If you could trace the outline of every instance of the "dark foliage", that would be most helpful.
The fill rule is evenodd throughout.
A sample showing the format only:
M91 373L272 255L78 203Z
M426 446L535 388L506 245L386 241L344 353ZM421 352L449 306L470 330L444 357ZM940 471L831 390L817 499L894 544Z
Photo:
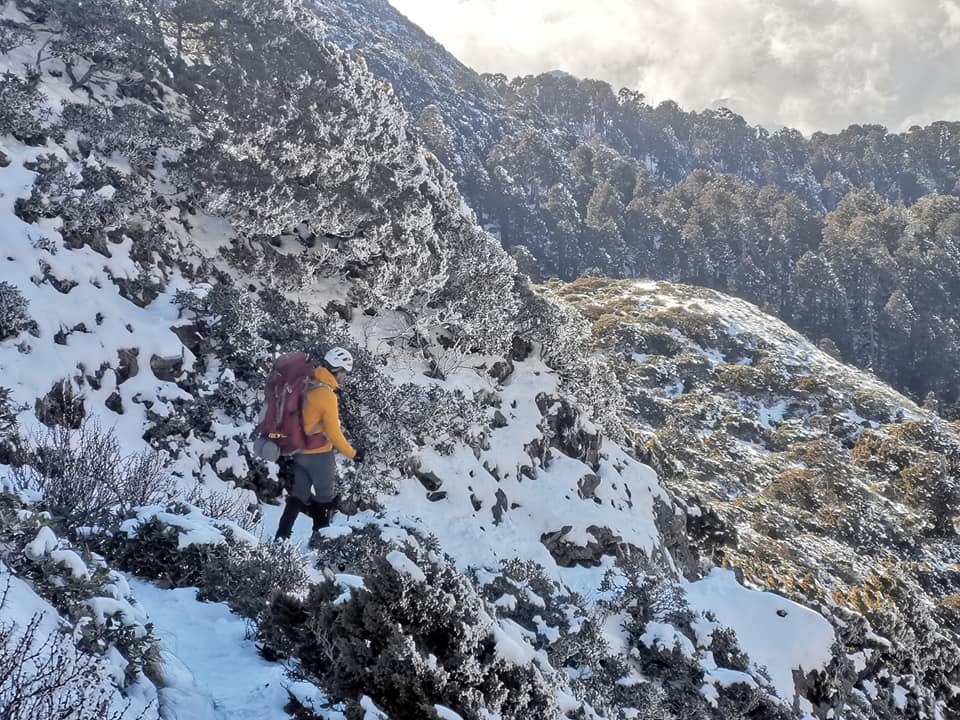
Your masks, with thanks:
M512 665L497 657L493 632L481 599L465 577L444 561L434 562L415 553L426 577L420 580L398 570L382 556L375 559L370 571L364 577L364 588L352 591L348 601L334 603L342 591L328 583L313 587L305 601L287 597L274 603L261 625L262 636L269 647L300 658L302 670L332 690L334 696L354 702L366 694L395 719L436 718L434 704L443 704L471 720L479 718L481 709L499 713L503 718L558 717L550 685L536 666Z
M15 469L15 478L21 488L42 492L44 507L71 529L83 526L114 526L135 507L163 501L170 497L174 485L166 472L164 457L155 452L148 451L138 454L124 456L114 433L91 421L87 421L74 431L62 426L46 429L37 439L23 465Z
M36 333L36 323L30 316L28 312L29 301L24 297L17 287L5 281L0 281L0 341L15 337L22 332L30 330Z

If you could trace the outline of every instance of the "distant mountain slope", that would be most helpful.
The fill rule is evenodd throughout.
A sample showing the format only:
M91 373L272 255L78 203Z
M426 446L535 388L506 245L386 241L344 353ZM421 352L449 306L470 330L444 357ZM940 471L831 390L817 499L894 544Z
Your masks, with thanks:
M704 289L666 283L587 280L552 287L554 293L579 307L593 322L599 349L613 365L628 397L625 414L639 453L655 467L665 483L703 511L693 530L714 547L714 558L742 569L747 578L810 604L835 621L847 652L864 652L855 682L866 698L876 698L875 681L862 682L864 669L884 664L897 674L909 674L929 694L956 682L958 639L956 604L960 582L956 564L960 554L955 525L960 491L960 427L912 403L870 375L840 363L784 325L746 302ZM863 631L860 614L890 643Z
M477 202L489 181L484 161L488 152L504 135L518 130L520 125L505 114L502 99L476 72L463 65L438 43L396 10L385 0L310 0L309 4L326 25L329 39L350 53L362 56L373 74L389 82L411 117L412 124L423 118L430 148L454 174L473 208L482 206ZM433 116L434 108L440 108L439 115Z
M562 134L582 142L598 134L613 151L647 164L658 181L671 186L696 169L733 174L762 185L773 184L797 193L816 210L829 209L850 189L872 187L888 198L911 202L927 192L956 193L960 158L956 145L960 123L940 122L895 135L876 125L854 125L837 134L816 133L809 140L789 128L773 132L749 125L745 119L727 110L684 111L669 100L656 107L645 104L642 92L613 89L607 83L556 72L510 80L501 76L482 76L469 69L384 0L315 0L314 7L330 28L331 38L346 50L364 55L375 74L390 82L415 119L428 105L436 105L453 138L453 148L462 167L484 165L492 146L503 135L532 130L558 139ZM472 190L466 194L474 206L486 206Z

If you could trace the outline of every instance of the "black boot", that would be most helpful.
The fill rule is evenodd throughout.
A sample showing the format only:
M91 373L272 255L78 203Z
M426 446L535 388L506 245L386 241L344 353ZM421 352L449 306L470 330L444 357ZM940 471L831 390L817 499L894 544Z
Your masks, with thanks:
M308 512L313 520L313 532L308 547L313 548L317 547L322 540L319 531L330 525L330 521L339 503L339 496L336 496L332 501L324 503L311 500L308 506Z
M285 507L278 524L275 540L284 540L290 538L294 524L298 516L302 512L308 512L305 504L293 495L288 495Z
M315 533L324 528L329 526L332 516L337 510L339 503L339 494L328 502L321 502L311 499L308 508L308 512L313 520L313 532Z

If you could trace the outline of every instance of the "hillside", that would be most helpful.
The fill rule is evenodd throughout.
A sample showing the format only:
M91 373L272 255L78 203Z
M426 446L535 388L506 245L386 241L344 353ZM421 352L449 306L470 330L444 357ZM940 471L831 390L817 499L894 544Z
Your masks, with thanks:
M615 368L627 398L624 414L638 454L654 467L664 483L688 501L692 535L711 548L714 561L738 568L753 583L775 589L831 617L850 656L860 657L849 680L864 697L873 699L882 689L857 677L878 663L912 676L916 688L948 687L956 676L958 579L956 525L960 428L904 398L872 376L845 365L751 304L709 290L666 283L586 279L552 287L552 292L579 308L592 320L598 348Z
M205 0L161 6L126 0L8 0L0 6L0 247L0 432L0 710L6 718L326 718L769 718L882 717L896 707L941 709L951 700L938 685L918 685L883 658L863 676L885 691L863 704L846 683L851 661L825 617L776 593L738 584L734 571L714 567L689 535L684 507L624 442L623 396L609 367L592 355L589 328L570 306L536 293L470 211L448 171L410 135L404 110L389 88L325 38L324 28L299 5L278 0ZM283 482L278 467L252 457L248 444L265 375L277 353L350 347L358 361L344 392L344 420L353 440L368 450L364 465L343 464L339 512L317 551L306 549L302 518L293 543L271 543Z
M829 337L848 362L871 371L918 401L933 393L945 418L957 416L960 358L958 235L958 122L939 122L895 135L876 125L852 126L837 134L816 133L808 139L788 128L770 132L727 110L685 111L669 101L651 107L641 93L557 72L515 79L476 75L383 0L324 0L313 5L341 47L366 60L376 75L388 82L411 114L411 123L429 149L450 170L471 207L532 278L572 280L580 276L641 277L706 286L755 302L817 342Z

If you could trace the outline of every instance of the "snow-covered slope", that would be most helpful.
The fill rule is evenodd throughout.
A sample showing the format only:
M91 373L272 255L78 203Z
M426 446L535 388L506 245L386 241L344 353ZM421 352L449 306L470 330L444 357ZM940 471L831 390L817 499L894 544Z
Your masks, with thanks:
M663 481L697 508L690 530L712 548L714 560L740 568L749 579L815 607L834 622L840 642L856 661L846 672L863 702L886 707L936 707L935 696L949 698L956 673L956 530L960 429L928 408L921 408L865 372L847 366L751 304L703 288L652 282L582 280L553 290L582 309L593 321L599 348L616 368L627 396L627 412L639 455L656 467Z

